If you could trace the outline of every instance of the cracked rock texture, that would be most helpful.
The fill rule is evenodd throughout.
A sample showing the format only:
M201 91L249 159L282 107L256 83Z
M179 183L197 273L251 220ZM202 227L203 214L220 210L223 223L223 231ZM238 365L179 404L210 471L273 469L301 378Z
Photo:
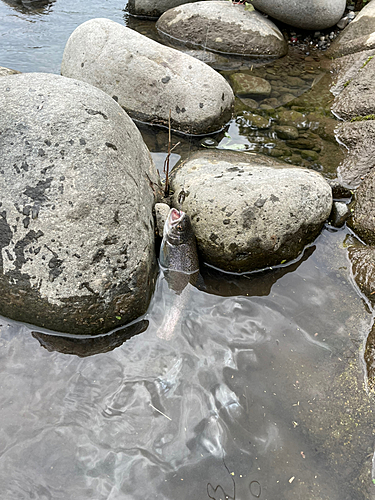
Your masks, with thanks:
M85 83L55 75L34 73L7 76L0 78L0 147L2 152L0 200L0 314L54 330L78 334L93 334L102 333L136 318L145 312L153 289L154 271L154 229L152 209L159 187L157 174L149 153L136 126L118 104L103 92Z
M222 151L209 151L205 153L199 152L192 156L190 160L173 169L171 176L171 186L174 192L173 202L177 207L177 201L182 190L186 193L181 208L190 215L200 252L206 262L227 271L246 272L279 264L297 257L308 243L312 242L320 231L324 222L330 214L332 205L332 192L330 187L320 174L311 170L291 166L260 155Z
M168 126L169 113L171 113L171 125L172 129L191 134L204 134L220 130L231 119L234 100L233 92L229 84L221 75L204 63L188 55L160 44L126 27L107 19L93 19L82 24L71 34L64 51L61 73L65 76L85 81L103 90L115 100L135 119L156 125Z

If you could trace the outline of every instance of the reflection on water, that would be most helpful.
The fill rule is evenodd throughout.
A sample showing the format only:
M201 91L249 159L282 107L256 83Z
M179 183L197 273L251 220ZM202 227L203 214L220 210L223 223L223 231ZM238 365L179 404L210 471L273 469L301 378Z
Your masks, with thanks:
M365 371L363 364L364 341L372 323L371 315L353 285L345 242L347 230L326 230L295 264L246 276L228 275L204 266L198 288L191 286L175 328L167 340L157 335L175 297L161 274L147 315L131 327L94 339L65 338L34 331L32 327L0 318L0 497L7 500L33 498L44 500L202 500L207 499L260 500L369 500L371 493L371 461L374 453L372 404L364 389ZM59 72L65 42L76 26L93 17L106 17L157 38L152 24L124 18L123 5L115 0L80 2L57 0L32 11L6 1L0 1L1 65L23 71ZM239 122L233 120L227 133L214 136L213 147L251 150L267 146L275 157L285 149L274 124L289 126L286 115L277 116L266 107L256 113L272 128L255 127L249 106L259 103L237 102ZM333 142L319 142L318 136L330 137L331 118L323 125L309 107L316 97L305 102L296 87L294 104L301 110L299 124L294 119L303 147L300 154L296 143L286 143L292 162L310 161L306 140L317 140L312 151L329 158L336 155ZM153 133L140 127L160 172L165 160L168 142L166 130ZM172 145L181 142L173 151L171 165L210 141L173 136ZM273 83L276 100L287 91L280 87L280 72L271 67L253 70ZM289 77L291 89L299 77L298 67L285 67L285 83ZM314 59L309 61L305 82L319 77ZM211 64L224 63L219 58Z
M330 409L330 386L326 387L320 378L335 380L344 356L353 356L370 322L363 303L353 292L343 243L345 231L325 232L318 240L315 252L295 265L293 272L279 273L265 295L261 285L259 295L251 278L234 277L229 287L224 281L225 297L207 293L212 275L207 280L206 291L192 287L173 336L167 341L156 336L174 294L161 274L147 316L148 328L111 351L82 358L43 349L26 326L1 320L0 409L0 481L4 498L127 500L230 498L239 500L255 498L268 499L314 498L334 500L365 498L362 493L353 493L353 486L328 457L342 452L339 444L327 452L322 435L336 432L337 408ZM362 439L357 438L356 449L344 458L358 474L366 458L361 447L371 444L371 428L362 427ZM308 421L309 414L318 410L326 412L326 420ZM363 424L361 416L356 416L355 424Z

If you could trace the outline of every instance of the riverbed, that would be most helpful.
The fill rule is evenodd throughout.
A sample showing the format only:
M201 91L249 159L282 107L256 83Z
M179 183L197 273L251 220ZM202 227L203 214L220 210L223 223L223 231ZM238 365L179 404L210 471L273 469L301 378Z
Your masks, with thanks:
M191 287L191 296L174 336L166 341L157 334L172 295L161 275L147 314L131 333L119 331L86 344L80 339L38 335L35 327L0 318L0 498L6 500L36 498L42 500L174 500L233 499L288 500L292 499L363 500L372 498L374 442L372 399L368 393L364 351L366 339L373 322L372 311L354 283L347 248L357 240L346 226L338 229L326 224L320 236L296 261L277 268L240 276L223 273L203 265L199 287ZM320 127L331 128L334 121L326 110L330 102L327 67L318 51L307 56L294 46L287 57L270 64L220 60L212 63L227 78L231 71L250 71L276 82L275 76L300 78L305 85L287 88L293 102L301 130L311 139L312 148L302 150L276 136L275 128L280 122L280 108L255 110L237 98L235 116L226 130L211 138L172 136L173 144L180 142L171 156L171 166L200 148L211 147L263 153L319 171L331 179L344 152L327 133L324 140L318 133ZM65 43L76 26L93 17L106 17L158 39L152 22L129 18L118 0L92 1L87 5L69 0L58 0L33 11L0 1L0 65L24 72L59 72ZM168 132L138 124L161 175L168 148ZM269 122L269 126L261 129L254 121L254 114Z

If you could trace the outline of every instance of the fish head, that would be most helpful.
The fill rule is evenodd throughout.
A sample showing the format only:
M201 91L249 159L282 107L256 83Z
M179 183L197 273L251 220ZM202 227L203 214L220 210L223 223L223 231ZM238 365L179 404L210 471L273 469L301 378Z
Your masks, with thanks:
M163 237L166 240L172 245L180 245L188 242L194 235L192 227L189 216L185 212L172 208L170 211L164 226Z

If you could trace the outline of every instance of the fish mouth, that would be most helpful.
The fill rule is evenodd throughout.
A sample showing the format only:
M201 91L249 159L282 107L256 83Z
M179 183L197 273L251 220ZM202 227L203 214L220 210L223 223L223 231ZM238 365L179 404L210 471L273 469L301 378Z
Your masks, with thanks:
M171 224L173 225L179 222L182 218L184 214L185 213L174 208L172 208L169 216Z

